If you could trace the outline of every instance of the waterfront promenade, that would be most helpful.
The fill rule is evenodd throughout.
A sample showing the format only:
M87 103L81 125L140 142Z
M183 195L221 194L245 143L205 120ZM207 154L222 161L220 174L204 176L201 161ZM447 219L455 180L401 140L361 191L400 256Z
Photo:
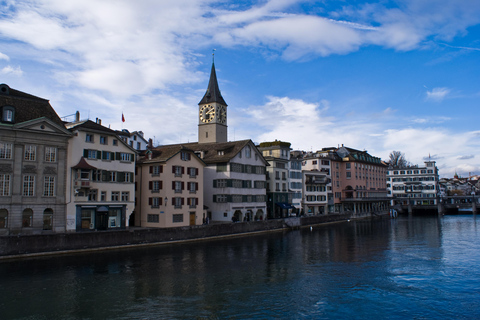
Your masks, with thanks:
M0 259L15 257L63 253L77 251L102 250L106 249L171 243L181 241L192 241L212 238L245 235L262 232L277 231L325 223L384 216L389 215L385 211L376 213L354 214L334 214L314 216L295 217L258 221L231 223L214 223L207 225L173 228L133 228L111 231L99 231L53 234L6 236L0 237Z

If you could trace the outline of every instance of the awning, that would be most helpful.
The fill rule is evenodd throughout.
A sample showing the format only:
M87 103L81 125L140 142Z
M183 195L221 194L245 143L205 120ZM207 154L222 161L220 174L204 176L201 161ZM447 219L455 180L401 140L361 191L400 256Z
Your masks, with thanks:
M83 156L77 165L72 167L74 169L94 170L98 169L97 168L87 163Z
M295 207L288 203L277 203L275 204L283 209L294 209Z

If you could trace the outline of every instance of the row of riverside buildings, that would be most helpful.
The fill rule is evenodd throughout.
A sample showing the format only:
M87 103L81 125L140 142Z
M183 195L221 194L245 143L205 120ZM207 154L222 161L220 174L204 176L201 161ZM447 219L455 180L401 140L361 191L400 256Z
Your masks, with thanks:
M151 140L147 141L141 131L113 130L102 125L100 120L82 120L78 111L73 122L62 121L47 100L14 89L5 84L0 84L0 235L32 234L110 230L132 227L165 228L237 221L255 221L301 215L319 215L341 213L387 212L392 202L392 195L415 194L422 201L436 200L430 195L438 189L438 172L433 161L426 162L425 177L417 179L402 170L389 170L387 164L366 152L342 146L310 152L292 150L290 143L281 141L264 142L256 145L250 140L227 141L227 105L219 89L213 62L207 91L198 105L198 142L177 144L154 147ZM399 188L401 179L413 179ZM424 173L422 168L416 168L412 172ZM435 180L430 180L433 167Z

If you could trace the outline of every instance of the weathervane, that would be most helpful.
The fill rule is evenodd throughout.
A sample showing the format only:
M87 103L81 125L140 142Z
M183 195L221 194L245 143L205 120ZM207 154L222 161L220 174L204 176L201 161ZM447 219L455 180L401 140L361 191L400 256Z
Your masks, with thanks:
M216 49L213 49L212 52L212 61L214 64L214 56Z

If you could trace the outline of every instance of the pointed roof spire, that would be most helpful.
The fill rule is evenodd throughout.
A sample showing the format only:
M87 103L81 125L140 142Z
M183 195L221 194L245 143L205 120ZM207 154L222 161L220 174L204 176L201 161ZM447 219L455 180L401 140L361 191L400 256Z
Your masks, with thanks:
M210 78L207 90L203 98L202 99L199 103L199 105L214 102L220 103L221 104L227 106L227 104L223 98L220 91L217 80L214 62L212 62L212 67L211 71Z

